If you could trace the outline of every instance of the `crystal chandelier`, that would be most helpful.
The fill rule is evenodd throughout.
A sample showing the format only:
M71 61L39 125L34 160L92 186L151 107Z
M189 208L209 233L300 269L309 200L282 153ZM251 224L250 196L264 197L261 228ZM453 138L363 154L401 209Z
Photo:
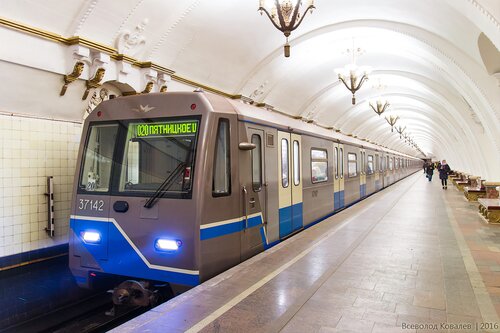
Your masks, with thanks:
M356 104L355 94L361 87L366 80L368 80L368 75L371 70L368 66L360 67L356 66L356 58L361 55L364 51L360 48L355 48L353 39L353 45L352 49L347 49L346 52L351 54L352 58L352 62L343 68L339 68L335 69L339 79L352 94L352 105Z
M263 12L265 12L275 27L279 30L283 32L286 38L286 42L284 46L284 51L285 57L290 57L290 46L288 42L288 38L293 30L295 30L301 23L308 11L312 12L314 8L314 0L308 0L308 4L306 8L301 9L303 2L302 0L260 0L259 9L261 16Z

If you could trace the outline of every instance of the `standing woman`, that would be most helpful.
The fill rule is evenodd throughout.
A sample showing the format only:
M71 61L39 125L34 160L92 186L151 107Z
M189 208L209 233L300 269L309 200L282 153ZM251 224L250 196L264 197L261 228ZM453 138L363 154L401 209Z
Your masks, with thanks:
M446 160L443 160L440 166L439 171L439 176L441 180L443 189L447 189L447 183L448 175L451 171L450 167L449 166L446 162Z

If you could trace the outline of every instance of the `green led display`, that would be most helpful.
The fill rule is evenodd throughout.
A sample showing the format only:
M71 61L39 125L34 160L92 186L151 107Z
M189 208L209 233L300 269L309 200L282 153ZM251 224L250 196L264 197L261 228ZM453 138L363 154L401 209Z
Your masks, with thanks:
M198 127L198 121L187 121L185 122L163 122L142 124L138 124L134 125L135 129L136 137L168 136L196 134Z

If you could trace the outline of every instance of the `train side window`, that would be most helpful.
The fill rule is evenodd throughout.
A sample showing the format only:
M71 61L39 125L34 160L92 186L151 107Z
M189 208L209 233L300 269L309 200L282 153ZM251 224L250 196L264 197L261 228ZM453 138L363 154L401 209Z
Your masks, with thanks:
M335 147L334 152L334 158L335 174L335 178L338 179L339 175L339 160L338 151L338 147Z
M353 153L349 153L347 154L348 160L348 176L349 178L358 176L357 175L357 155Z
M297 186L300 184L300 151L299 142L295 140L293 142L293 163L294 181L294 185Z
M391 170L392 172L393 168L393 159L395 159L391 157L390 159L389 157L389 170Z
M344 174L344 162L343 164L344 157L343 148L340 148L340 178L343 178Z
M227 196L231 194L231 174L230 151L230 135L229 120L225 118L221 118L219 121L217 133L214 161L213 179L212 190L212 194L214 197Z
M282 139L281 144L281 161L282 181L282 186L283 188L287 188L289 184L289 167L288 163L289 159L288 142L288 139Z
M311 149L311 182L313 183L326 182L328 179L328 160L327 151L322 149Z
M251 151L252 165L252 185L254 192L260 191L262 187L262 141L260 136L254 133L251 138L251 142L257 147Z
M374 155L368 155L367 169L367 173L369 174L373 174L374 173L373 156Z

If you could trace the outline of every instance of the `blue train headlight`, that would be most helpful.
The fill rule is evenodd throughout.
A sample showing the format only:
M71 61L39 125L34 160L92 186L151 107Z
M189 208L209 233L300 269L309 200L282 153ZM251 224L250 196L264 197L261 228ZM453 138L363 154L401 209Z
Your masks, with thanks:
M177 251L182 245L182 242L179 240L165 239L161 238L156 240L155 244L155 248L160 251L171 252Z
M81 234L81 236L85 243L92 244L97 244L101 242L101 235L99 232L95 231L82 231Z

